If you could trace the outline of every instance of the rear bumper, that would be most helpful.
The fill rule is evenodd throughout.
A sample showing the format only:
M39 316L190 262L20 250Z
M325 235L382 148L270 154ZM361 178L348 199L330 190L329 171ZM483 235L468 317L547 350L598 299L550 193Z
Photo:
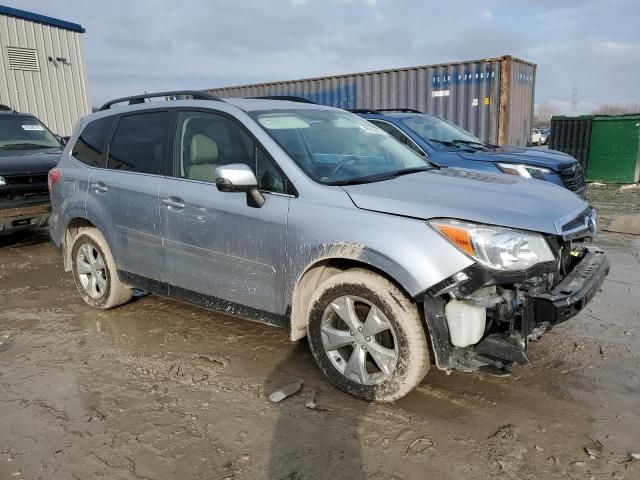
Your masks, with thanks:
M566 321L580 312L593 297L603 283L610 270L610 264L604 252L598 249L590 248L580 263L576 265L569 275L550 291L530 296L533 300L536 323L548 322L552 325Z
M32 228L46 226L51 213L51 205L47 202L46 204L34 205L5 209L0 209L0 235L11 233L15 231Z

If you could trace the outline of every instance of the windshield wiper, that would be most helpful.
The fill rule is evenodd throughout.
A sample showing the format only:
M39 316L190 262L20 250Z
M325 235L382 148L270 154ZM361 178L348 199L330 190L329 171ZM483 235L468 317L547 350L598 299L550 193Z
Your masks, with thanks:
M337 186L344 186L353 185L383 181L399 177L400 176L426 171L433 170L435 167L425 166L420 167L412 167L399 170L392 172L388 172L349 179L341 181L329 182L328 185Z
M440 140L431 138L429 138L428 141L438 143L445 146L459 150L466 147L468 151L477 151L475 150L469 150L470 147L467 145L462 145L449 141Z
M452 140L452 143L456 144L460 144L467 145L472 147L477 146L481 147L484 149L489 149L489 146L483 142L474 141L470 140L465 140L455 139L457 140Z
M387 175L384 179L388 179L410 174L426 171L434 169L433 167L425 166L420 167L413 167L400 170L391 173Z
M50 148L57 148L54 146L49 146L38 144L30 143L24 142L26 143L17 143L4 145L0 148L6 149L10 149L16 147L20 148L21 147L34 148L32 149L39 148L43 148L41 149Z

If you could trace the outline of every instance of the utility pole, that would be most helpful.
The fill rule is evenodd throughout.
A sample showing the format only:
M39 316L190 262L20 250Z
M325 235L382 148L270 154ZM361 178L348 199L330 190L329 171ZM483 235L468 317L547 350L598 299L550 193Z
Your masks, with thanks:
M571 115L577 115L578 113L578 87L577 83L574 83L572 89L571 109L570 111Z

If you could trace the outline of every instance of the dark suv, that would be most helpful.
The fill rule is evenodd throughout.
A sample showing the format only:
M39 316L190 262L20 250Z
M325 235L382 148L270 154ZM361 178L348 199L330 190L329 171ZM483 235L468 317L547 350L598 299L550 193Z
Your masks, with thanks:
M23 229L47 225L51 210L47 185L47 177L49 170L56 166L62 152L62 146L59 139L41 122L30 114L20 113L0 104L0 235Z
M458 126L444 119L409 109L383 109L381 110L357 110L353 111L391 135L401 142L421 155L441 165L474 170L479 170L489 173L502 173L550 182L564 187L584 198L586 187L585 179L580 163L574 158L559 151L511 146L502 146L490 145Z

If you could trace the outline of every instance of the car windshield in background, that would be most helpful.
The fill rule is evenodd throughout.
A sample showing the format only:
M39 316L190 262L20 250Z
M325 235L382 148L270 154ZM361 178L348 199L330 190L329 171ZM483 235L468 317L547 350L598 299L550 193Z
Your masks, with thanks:
M445 120L431 116L424 115L422 116L412 116L402 119L402 122L422 138L430 143L435 148L439 150L467 150L471 151L480 150L486 150L489 146L478 138L454 124Z
M300 110L277 110L252 112L251 115L261 126L313 180L324 184L343 185L379 181L434 168L421 157L377 127L355 115L341 111L302 109Z
M0 149L31 149L54 148L60 148L61 146L59 142L51 132L34 117L18 115L2 115L0 118Z

